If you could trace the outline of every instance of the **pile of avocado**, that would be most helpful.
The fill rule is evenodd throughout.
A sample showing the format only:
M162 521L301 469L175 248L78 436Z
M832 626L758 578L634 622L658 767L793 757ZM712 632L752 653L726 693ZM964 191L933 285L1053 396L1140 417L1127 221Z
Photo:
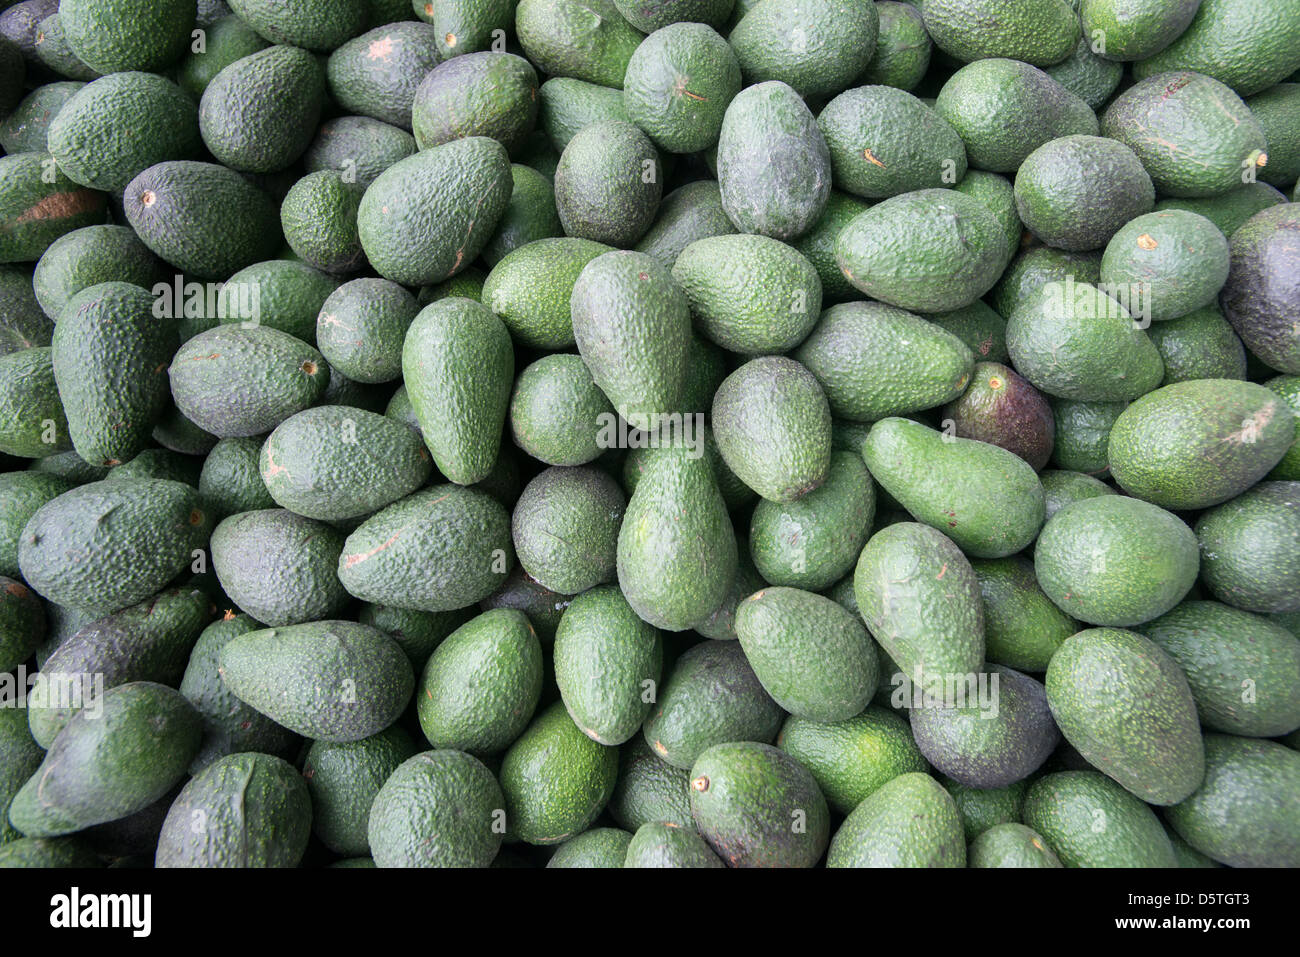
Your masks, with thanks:
M1299 867L1300 854L1300 0L0 0L0 867Z

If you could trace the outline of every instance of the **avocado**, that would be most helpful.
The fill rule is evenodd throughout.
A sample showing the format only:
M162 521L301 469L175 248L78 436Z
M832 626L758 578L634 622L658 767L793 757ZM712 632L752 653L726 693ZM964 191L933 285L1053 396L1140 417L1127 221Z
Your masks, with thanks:
M732 47L707 24L681 21L658 29L640 43L629 61L623 83L623 104L628 118L646 133L659 148L671 153L693 153L716 145L726 108L734 96L741 91L741 70Z
M22 583L6 576L0 576L0 667L9 672L25 663L43 640L45 628L45 617L44 605L36 595Z
M325 121L302 158L307 173L329 170L336 171L366 188L387 168L416 152L416 145L412 134L400 128L369 117L357 116L342 116Z
M736 95L726 109L717 146L716 171L724 210L739 231L769 236L786 242L809 231L819 219L830 196L832 175L829 149L811 111L793 88L779 80L753 84ZM777 7L783 12L786 0L777 0Z
M648 822L639 828L627 847L624 866L639 868L722 868L726 866L694 828L687 829L678 824L667 822Z
M971 564L979 583L984 610L986 655L990 662L1031 672L1043 672L1061 644L1078 630L1076 623L1053 604L1037 583L1032 564L1022 557L1013 556L995 559L974 559ZM1044 473L1045 484L1049 473Z
M552 76L539 88L538 126L545 134L556 151L561 154L576 134L588 125L607 120L631 121L624 106L624 100L621 88L600 85L565 76Z
M928 765L917 747L906 721L886 709L873 706L846 720L828 723L791 716L787 718L776 741L776 746L793 757L811 772L832 808L842 813L849 813L882 786L902 774L928 771Z
M412 105L422 80L439 65L441 58L439 47L440 35L435 27L424 22L398 21L380 25L338 46L329 56L326 71L330 94L344 111L371 117L408 130L412 125Z
M1017 455L986 442L952 437L906 419L891 417L875 423L862 447L863 458L876 481L918 519L942 531L973 557L996 558L1018 552L1036 537L1044 518L1044 494L1032 467Z
M1146 332L1160 354L1166 372L1161 385L1200 379L1246 379L1247 359L1243 344L1216 304L1210 305L1180 318L1154 324Z
M1001 867L1042 868L1059 868L1064 866L1042 837L1030 828L1018 823L997 824L981 834L972 841L968 851L968 866L980 868Z
M1300 441L1300 376L1290 376L1284 375L1275 377L1265 382L1264 386L1278 395L1297 418L1297 437ZM1300 480L1300 448L1294 442L1282 459L1266 477L1278 480Z
M334 853L349 856L369 855L368 820L373 799L389 776L404 762L417 752L416 743L402 727L394 726L373 736L353 742L342 743L314 741L305 757L302 773L311 800L313 833Z
M51 745L38 768L14 797L9 809L9 822L26 837L54 837L70 834L96 824L118 820L153 804L185 776L185 771L199 747L201 732L199 716L178 692L159 684L140 680L108 688L93 703L76 714Z
M104 74L126 71L157 71L179 60L189 41L196 14L195 4L189 0L65 0L57 8L67 43L76 57L93 69Z
M1110 241L1103 256L1101 278L1103 285L1118 288L1124 285L1134 288L1141 284L1150 319L1157 322L1181 317L1213 303L1229 273L1229 251L1227 242L1214 224L1202 216L1183 210L1167 210L1136 217L1120 229Z
M1101 119L1101 136L1117 140L1134 151L1157 189L1165 196L1197 198L1221 195L1254 180L1254 169L1267 163L1264 131L1240 97L1220 81L1200 73L1178 70L1144 78L1113 99Z
M615 578L617 539L627 500L615 479L596 468L550 467L529 481L515 506L512 518L512 531L517 557L524 571L543 586L560 594L575 595Z
M1242 185L1226 193L1206 198L1187 198L1169 197L1157 199L1156 210L1179 209L1197 213L1211 220L1229 240L1245 221L1261 210L1287 202L1286 196L1266 183L1256 181Z
M1293 321L1298 293L1295 285L1285 278L1294 275L1299 255L1289 239L1300 225L1300 213L1295 202L1267 208L1251 217L1232 235L1230 243L1230 271L1220 299L1224 314L1251 353L1277 371L1300 375L1300 338Z
M1261 483L1237 497L1202 514L1196 525L1196 535L1200 543L1203 581L1215 598L1233 606L1258 613L1289 612L1300 610L1300 554L1296 546L1300 532L1300 482L1270 481Z
M1129 401L1155 389L1163 377L1163 365L1158 352L1128 308L1099 288L1086 282L1075 282L1068 278L1063 282L1050 281L1022 300L1007 323L1007 348L1016 371L1041 392L1053 397L1091 403Z
M640 619L614 585L601 585L575 596L563 615L556 632L554 650L555 679L568 714L587 736L604 745L621 745L637 734L656 700L662 665L662 638L658 630ZM593 669L590 663L600 661L600 667Z
M486 478L496 460L514 372L514 359L506 326L488 309L472 300L454 297L429 304L415 317L406 336L402 356L404 380L428 447L439 470L451 480L464 486Z
M466 2L462 0L436 4L430 0L412 0L408 6L420 20L432 24L437 30L439 55L444 59L488 48L497 36L510 29L514 22L515 4L508 0L487 0L483 2Z
M479 755L503 751L522 731L535 710L542 687L542 652L535 632L522 612L500 607L470 619L445 638L429 656L420 679L416 702L421 727L432 748L454 748Z
M200 493L218 515L231 515L241 512L273 508L275 503L262 480L258 466L260 443L257 439L239 437L219 440L204 460L199 482Z
M86 842L76 837L44 838L18 837L8 843L0 844L0 868L98 868L104 866L102 860Z
M538 81L534 69L526 60L511 53L484 51L457 56L429 69L415 91L409 121L419 149L425 150L462 137L485 136L496 140L508 151L514 154L533 131L538 112ZM399 125L409 125L387 116L379 117Z
M690 648L678 658L644 725L644 736L657 756L676 768L690 769L703 752L714 745L737 741L772 742L776 737L785 714L762 687L748 662L739 642L708 640Z
M33 90L0 122L0 145L10 154L25 152L46 152L48 127L61 109L86 83L65 81L48 83Z
M0 474L0 575L13 578L19 575L18 552L23 529L31 517L40 507L73 487L73 483L61 477L32 471L14 471Z
M146 446L156 420L160 417L168 402L168 388L163 373L178 343L173 324L156 318L153 297L143 288L124 282L108 282L86 288L71 297L63 310L52 341L53 371L73 444L82 458L95 464L116 465L135 456Z
M268 195L234 171L215 164L182 160L162 162L143 171L126 186L123 201L127 220L142 242L157 256L194 279L223 280L241 268L274 257L282 242L278 211Z
M933 45L927 32L919 8L910 3L890 2L886 0L875 4L878 16L878 33L875 51L865 70L854 82L864 84L879 84L912 91L924 78L930 63Z
M197 102L208 85L219 72L236 61L267 48L270 43L234 14L227 14L214 22L204 26L205 42L201 50L191 49L180 62L177 68L176 79L179 86Z
M334 405L318 407L295 414L275 428L262 447L258 461L262 477L276 504L309 518L331 521L367 516L423 486L433 470L431 460L419 437L391 419L360 409Z
M452 749L421 752L405 760L383 783L370 810L367 839L377 867L488 867L497 855L505 833L503 815L506 805L501 787L489 769L473 756Z
M830 468L831 419L826 397L814 376L803 365L786 357L768 356L751 360L724 379L714 398L711 418L720 453L730 469L749 487L766 499L780 504L792 502L819 487L826 479Z
M1051 462L1063 469L1076 471L1092 476L1104 476L1109 470L1108 445L1110 432L1117 418L1127 406L1128 402L1075 401L1067 399L1056 399L1051 402L1056 430Z
M1038 66L1047 66L1064 60L1074 48L1081 31L1077 12L1067 0L927 0L922 8L925 26L935 45L958 61L969 62L985 58L1008 57Z
M621 417L636 429L655 430L661 421L657 416L677 411L685 377L686 356L690 340L690 308L686 295L665 268L647 254L621 250L607 252L591 260L579 274L571 295L571 314L578 350L596 382Z
M1300 842L1293 810L1297 785L1300 781L1300 753L1273 742L1210 733L1205 739L1206 771L1204 783L1191 796L1165 813L1174 830L1197 850L1230 867L1295 867L1300 861Z
M915 190L941 187L959 182L966 174L967 158L962 139L948 121L912 94L887 86L863 86L843 92L830 101L818 116L818 124L830 152L834 180L838 188L868 199L881 199Z
M59 16L56 11L38 22L34 35L31 39L31 45L39 62L60 76L73 80L88 81L99 78L101 74L87 65L76 56L69 45ZM31 8L39 12L44 9L40 3Z
M764 235L732 234L698 239L681 250L672 267L672 276L686 293L694 321L701 335L727 350L750 355L782 353L793 348L806 337L821 312L822 290L818 273L812 263L789 245Z
M995 214L981 201L952 189L923 189L891 197L859 214L842 229L836 244L836 257L843 274L854 287L874 299L914 312L946 312L967 306L990 290L999 277L1005 261L1005 233Z
M114 225L88 226L66 234L51 244L38 262L32 276L32 289L41 309L53 320L57 320L72 297L88 287L107 282L124 282L150 290L162 275L161 265L130 228Z
M987 297L988 304L1006 321L1019 305L1049 283L1082 282L1097 284L1100 280L1101 252L1074 253L1042 245L1029 245L1016 254L1003 275Z
M871 477L859 455L845 451L833 451L826 481L817 489L792 502L781 504L764 499L757 503L752 514L749 531L749 553L761 577L774 585L791 586L812 591L828 588L850 571L867 540L875 510L876 495Z
M612 0L521 0L515 11L515 31L529 61L547 76L571 77L609 87L620 88L630 59L643 38L641 33L625 20Z
M194 644L211 616L208 596L195 587L165 590L137 605L86 624L62 642L40 665L45 677L45 694L40 701L29 701L27 712L33 738L46 749L82 706L80 695L94 682L96 687L114 687L132 681L152 681L174 687L179 683ZM6 594L22 586L12 582Z
M617 828L591 828L565 841L557 848L546 864L546 868L622 868L633 834Z
M1043 144L1027 156L1014 177L1017 212L1025 226L1046 244L1070 251L1086 251L1105 247L1120 228L1133 219L1151 211L1156 196L1152 182L1137 155L1124 144L1105 137L1072 134Z
M1004 788L986 789L971 788L943 775L939 780L957 805L968 843L973 842L979 835L996 826L1019 822L1025 793L1032 779L1023 779Z
M332 368L355 381L366 383L390 382L401 377L401 354L405 337L420 308L415 297L398 284L381 278L361 278L345 283L329 294L320 309L316 323L316 344Z
M631 832L647 824L660 822L694 830L689 801L689 770L668 763L655 754L643 735L637 734L621 747L617 783L607 809L616 822Z
M603 253L611 251L611 246L576 237L539 238L507 253L495 264L484 282L481 296L482 302L501 318L515 339L524 345L548 350L571 348L575 343L571 310L571 297L575 283L585 266Z
M1004 267L1009 264L1019 250L1025 238L1025 230L1016 206L1013 182L1005 176L996 173L980 170L970 170L953 188L980 201L992 212L1003 228L1006 241L1006 247L1002 260ZM983 304L979 299L968 308Z
M859 213L867 209L869 204L858 198L832 189L821 215L811 227L796 239L791 240L791 245L814 266L821 283L823 305L855 298L857 293L841 272L835 257L835 246L840 230ZM730 232L733 228L723 213L725 232Z
M618 767L618 750L595 742L574 724L562 703L556 702L536 717L505 754L499 775L504 796L509 833L526 843L540 845L557 844L585 830L601 812L613 792Z
M1178 70L1197 71L1225 84L1242 96L1248 96L1268 88L1300 69L1300 6L1292 0L1202 0L1189 26L1168 47L1134 66L1134 76L1139 79Z
M563 228L556 208L554 190L551 179L530 167L516 163L512 165L513 188L510 201L498 224L497 229L484 248L482 258L486 266L493 267L510 252L536 240L563 236Z
M1142 632L1177 662L1187 677L1202 726L1208 730L1251 737L1275 737L1300 727L1300 692L1290 679L1300 660L1300 643L1284 628L1264 618L1212 601L1186 601L1161 617L1139 627Z
M1300 83L1290 82L1279 84L1249 98L1246 104L1263 129L1268 146L1269 161L1257 174L1261 180L1280 189L1295 184L1300 176Z
M1070 57L1055 65L1045 68L1044 72L1063 87L1081 99L1093 110L1098 110L1108 102L1123 80L1125 71L1122 63L1102 58L1093 48L1093 43L1085 30Z
M1001 788L1032 775L1049 756L1060 740L1042 684L1030 677L1006 667L991 665L987 673L967 682L951 702L941 695L934 706L913 707L909 713L912 731L923 756L940 771L966 785L979 788ZM991 690L975 699L976 680Z
M590 240L625 249L635 245L644 235L654 220L663 191L663 173L660 160L654 146L644 133L630 123L619 120L605 120L582 127L565 146L555 173L555 200L560 219L567 235Z
M1294 416L1277 395L1261 385L1224 379L1202 379L1168 385L1138 399L1120 414L1111 430L1108 455L1116 482L1128 493L1170 509L1202 509L1232 499L1253 486L1279 462L1294 440Z
M1100 37L1098 53L1108 59L1116 61L1143 61L1151 58L1166 48L1184 33L1196 15L1201 0L1139 0L1135 3L1127 0L1084 0L1079 6L1085 37Z
M341 173L330 170L322 170L302 178L290 189L281 208L281 224L287 242L295 254L313 268L334 274L346 274L364 265L364 253L361 246L356 223L357 211L364 191L361 186L346 181Z
M1044 488L1047 504L1046 513L1049 520L1058 511L1065 506L1079 500L1105 495L1116 494L1115 490L1098 479L1083 473L1064 469L1060 470L1051 469L1040 473L1040 481Z
M854 592L862 618L887 655L910 680L919 672L923 681L946 680L978 672L984 664L984 630L983 609L978 582L971 566L953 541L927 525L904 521L886 526L875 533L863 550L854 573Z
M221 164L241 172L268 173L287 168L305 152L315 133L325 92L324 68L310 52L293 46L276 45L238 60L220 71L205 88L199 107L199 124L204 145Z
M350 594L363 600L428 611L450 611L479 601L496 591L515 562L506 510L485 491L445 484L426 487L371 516L348 536L338 563L338 577Z
M187 783L169 809L157 842L155 867L296 867L306 850L312 827L312 802L301 774L285 760L268 754L246 753L225 756L209 765Z
M248 616L228 610L223 617L204 628L193 647L178 689L200 715L203 723L203 741L191 767L191 772L197 772L223 756L240 752L256 752L283 757L291 754L298 737L235 697L221 680L218 661L221 649L236 636L261 629L262 625Z
M826 802L811 773L788 754L769 745L749 740L716 744L699 755L691 769L691 808L696 825L714 851L731 867L812 867L820 859L829 841L829 812Z
M1010 369L998 363L980 362L973 367L970 383L964 394L944 407L941 415L954 426L956 436L992 444L1012 452L1027 462L1037 471L1045 466L1052 452L1055 429L1052 409L1046 400L1027 381Z
M601 424L614 414L612 406L596 384L581 357L570 352L543 356L522 370L516 380L510 403L509 424L515 443L532 457L546 464L557 466L580 466L597 459L603 451L598 442Z
M832 840L827 860L827 867L844 868L880 867L964 867L966 863L966 846L961 818L952 799L939 783L925 773L909 772L893 778L871 793L847 816Z
M70 605L96 615L112 614L150 597L189 566L207 540L212 524L196 489L178 482L157 478L91 482L61 494L36 510L27 524L19 545L19 563L24 581L48 601Z
M747 82L753 84L769 81L784 81L802 96L832 96L849 87L868 65L875 51L879 29L879 16L874 4L863 0L815 0L809 3L792 0L760 0L743 15L733 29L729 38Z
M39 459L72 449L67 418L60 399L53 369L52 348L45 346L24 348L0 357L0 412L5 413L0 423L0 451L8 455Z
M1174 867L1175 861L1169 839L1152 809L1098 771L1063 771L1042 776L1031 785L1026 795L1022 822L1042 836L1066 867Z
M795 588L773 587L761 589L739 603L735 618L736 635L762 686L782 708L796 717L823 722L843 721L860 713L873 697L877 686L877 651L861 621L829 598Z
M1179 603L1195 583L1199 561L1192 532L1178 517L1151 503L1124 496L1103 496L1077 501L1060 509L1044 527L1038 539L1034 559L1038 583L1057 606L1072 617L1096 626L1130 627L1154 619Z
M0 158L0 263L37 261L57 238L76 229L105 222L107 206L104 194L77 184L64 174L51 154L42 152L27 152Z
M626 599L641 618L659 628L671 631L687 630L708 617L727 597L736 573L737 553L734 531L708 462L681 446L657 449L655 456L630 499L619 532L616 556L617 579Z
M45 751L31 738L24 706L0 708L0 772L0 867L6 853L14 853L13 844L23 839L10 823L8 812L13 797L41 764ZM686 772L682 772L683 783L682 800L686 803ZM689 806L686 804L686 819L689 823Z
M1198 788L1204 775L1203 750L1195 704L1185 675L1177 662L1151 641L1133 632L1108 627L1083 630L1067 640L1053 657L1046 675L1048 703L1064 737L1092 764L1149 804L1172 805L1182 800Z
M237 697L286 728L317 740L341 742L356 741L384 730L394 722L410 700L414 680L410 663L392 638L372 627L348 621L313 621L303 624L253 631L233 638L219 651L219 669L223 682Z
M698 180L684 185L666 194L659 207L655 222L633 248L650 255L671 271L683 249L699 240L734 233L735 229L723 207L718 182L710 180Z

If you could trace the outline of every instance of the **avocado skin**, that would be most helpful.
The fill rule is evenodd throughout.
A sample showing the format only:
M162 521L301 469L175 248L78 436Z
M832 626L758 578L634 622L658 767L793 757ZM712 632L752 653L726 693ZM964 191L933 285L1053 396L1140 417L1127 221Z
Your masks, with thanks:
M1073 49L1081 31L1076 10L1065 0L927 0L922 10L925 25L936 46L960 61L967 62L984 58L1009 57L1040 66L1047 66L1064 60Z
M90 826L123 818L149 806L181 780L201 741L200 716L175 690L153 682L133 682L106 689L94 709L80 710L51 745L40 766L14 798L8 812L12 825L27 837L55 837L80 831Z
M499 587L514 564L508 511L485 491L448 484L426 487L371 516L348 536L338 560L338 577L350 594L367 601L433 612L454 610L485 599Z
M644 737L657 756L675 767L689 770L704 751L716 744L742 740L770 743L775 739L785 714L762 687L737 641L708 640L690 648L678 658L644 725Z
M1295 795L1300 784L1300 753L1275 742L1210 733L1205 740L1207 768L1204 783L1194 794L1165 813L1174 830L1197 850L1230 867L1300 867L1300 841L1294 809Z
M342 742L355 741L382 731L397 719L410 700L414 679L410 663L392 638L371 627L348 621L313 621L308 623L245 633L230 640L219 652L219 670L225 684L241 699L286 728L316 740ZM351 690L349 696L332 689Z
M726 866L693 827L688 829L676 824L665 822L654 822L642 825L633 836L626 850L625 867L644 868L722 868Z
M193 551L205 546L213 524L196 489L175 481L159 479L134 479L83 484L49 501L31 516L19 546L19 564L24 580L48 601L73 606L95 616L106 615L137 604L164 587L194 561Z
M377 867L488 867L496 857L504 836L496 825L505 803L501 788L491 771L473 756L454 750L425 751L408 758L388 777L374 799L368 825L368 842Z
M1100 772L1089 770L1050 773L1036 780L1026 793L1022 821L1047 841L1065 867L1176 867L1169 839L1152 809ZM1103 828L1093 826L1099 820L1106 822Z
M1194 700L1187 679L1178 663L1148 639L1136 633L1117 629L1086 629L1067 640L1053 658L1046 675L1048 702L1065 738L1092 764L1149 804L1168 806L1183 800L1199 786L1204 776L1204 752Z
M76 702L71 690L76 683L88 679L102 680L105 688L136 681L152 681L175 687L182 677L189 654L212 613L208 596L199 589L178 588L166 590L135 606L89 623L62 642L42 664L41 671L46 672L51 694L59 696L40 703L29 702L27 713L33 737L44 748L48 748L79 708L56 706L64 701Z
M716 744L699 755L691 769L691 809L697 827L720 858L730 867L812 867L819 861L829 841L829 812L825 799L811 774L791 756L767 744L749 741ZM803 828L791 828L791 820L801 820Z
M1196 525L1196 534L1200 543L1203 581L1215 597L1233 606L1258 613L1280 613L1300 610L1300 553L1296 546L1300 531L1300 482L1287 481L1263 482L1234 499L1203 513Z
M1124 628L1139 624L1163 614L1180 602L1195 583L1200 562L1191 530L1173 513L1133 497L1105 495L1075 502L1060 509L1044 527L1037 542L1034 558L1038 583L1057 606L1072 617L1093 625Z
M406 760L417 752L416 743L404 729L395 725L373 736L354 742L341 743L321 741L313 742L305 757L301 776L310 795L312 832L334 853L344 856L365 856L369 854L368 831L369 812L375 796L389 776Z
M1300 375L1300 336L1296 332L1292 319L1300 303L1300 251L1292 240L1300 225L1300 213L1295 202L1267 208L1255 214L1232 235L1230 243L1230 270L1220 298L1225 315L1251 353L1279 372Z
M557 848L546 864L546 868L613 868L622 867L633 835L629 832L616 828L591 828L565 841Z
M962 822L952 798L935 779L924 773L910 772L892 779L865 799L844 820L831 843L826 866L837 868L883 867L966 867L966 847Z
M810 230L824 211L831 189L831 162L827 144L811 112L793 89L778 80L757 83L741 91L729 104L723 122L717 148L716 169L724 210L739 231L770 236L785 241L793 240Z
M1127 493L1170 509L1190 510L1206 508L1230 500L1251 488L1281 460L1294 440L1295 418L1279 396L1261 385L1224 379L1203 379L1167 385L1136 400L1120 414L1110 432L1108 456L1114 478Z
M122 201L128 222L144 244L157 256L194 279L223 280L248 265L273 258L283 242L277 207L268 195L234 171L215 164L174 159L148 167L127 184Z
M155 867L296 867L305 853L311 831L312 807L306 783L296 769L282 758L260 753L240 753L219 758L189 781L171 806L159 837L155 858ZM194 821L204 822L196 833Z
M1060 868L1064 866L1039 834L1019 823L1007 823L993 826L973 840L968 851L970 867L984 868L995 867L1019 867Z
M143 288L124 282L108 282L86 288L71 297L65 306L55 330L51 355L55 378L74 447L82 458L95 464L115 465L133 458L148 444L154 425L168 405L169 391L164 371L178 345L174 324L154 316L154 297Z

